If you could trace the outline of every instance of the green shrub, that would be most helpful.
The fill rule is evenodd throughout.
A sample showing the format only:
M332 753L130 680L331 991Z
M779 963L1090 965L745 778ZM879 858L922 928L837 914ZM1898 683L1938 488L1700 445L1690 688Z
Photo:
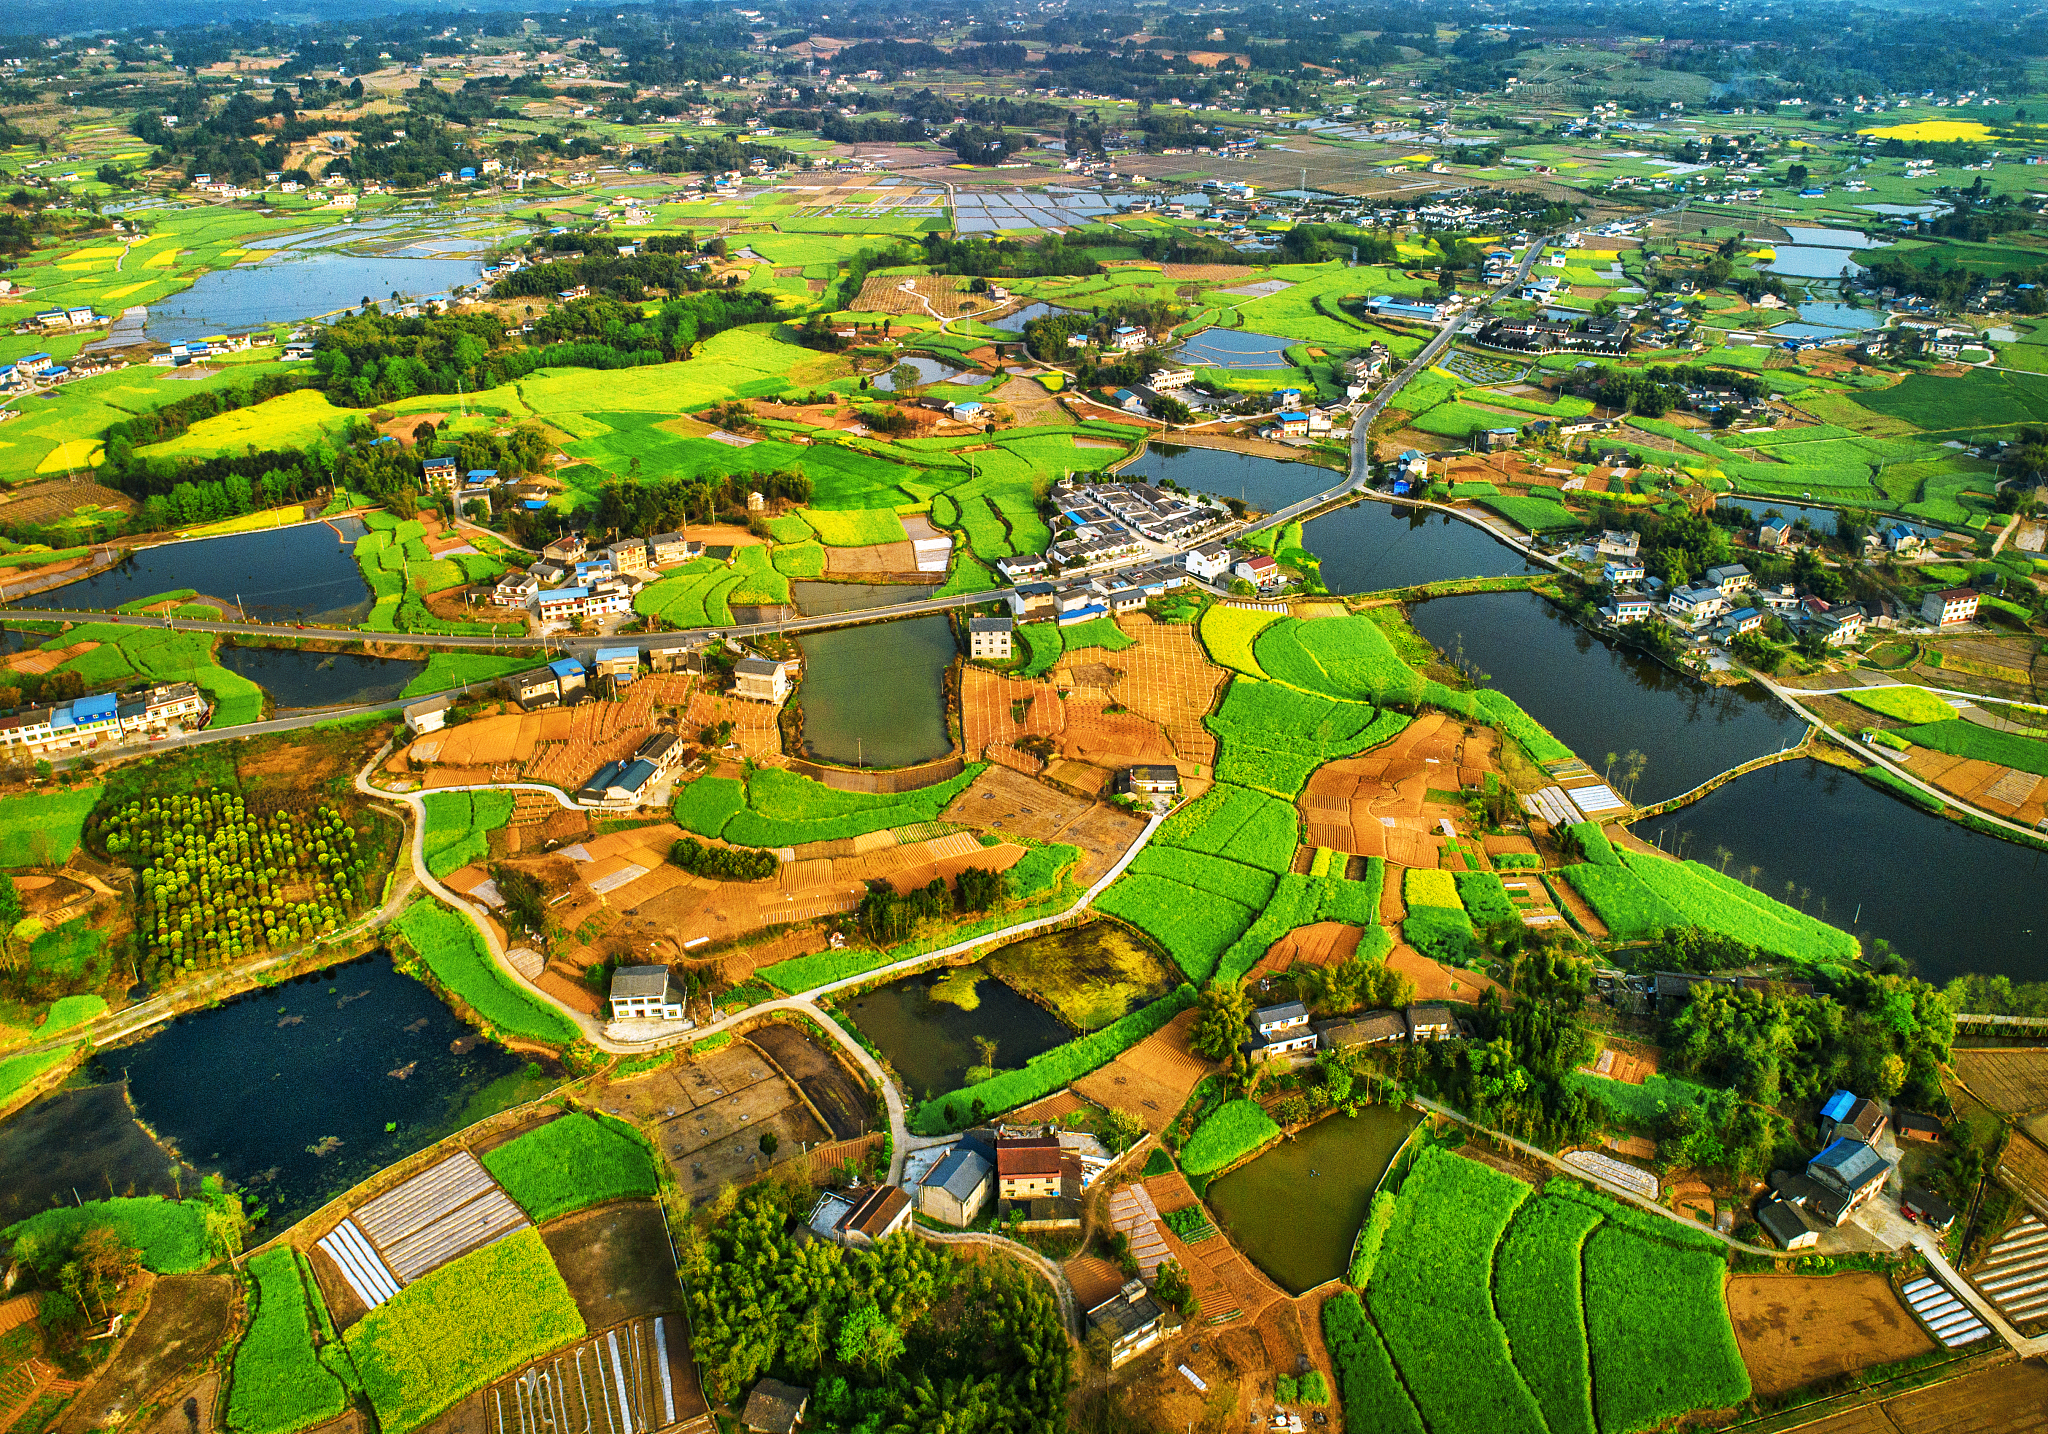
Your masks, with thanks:
M246 1267L256 1287L255 1310L246 1333L234 1353L226 1425L239 1434L291 1434L340 1415L347 1406L347 1390L316 1354L305 1294L294 1251L281 1244L251 1258Z
M481 1162L536 1224L584 1206L627 1197L653 1195L657 1182L654 1162L643 1142L619 1124L572 1111L486 1153Z
M586 1326L537 1229L529 1228L465 1255L425 1275L352 1326L344 1335L383 1434L409 1434L455 1403L545 1353L586 1333Z
M177 1201L154 1195L142 1197L122 1197L44 1210L1 1231L16 1242L15 1256L41 1269L43 1251L67 1249L79 1231L99 1227L110 1228L123 1244L137 1251L143 1266L157 1274L186 1274L205 1269L215 1256L207 1222L208 1202L204 1199Z
M1181 1152L1181 1165L1191 1175L1205 1175L1221 1169L1256 1150L1281 1134L1280 1128L1255 1101L1239 1099L1227 1103L1204 1119Z

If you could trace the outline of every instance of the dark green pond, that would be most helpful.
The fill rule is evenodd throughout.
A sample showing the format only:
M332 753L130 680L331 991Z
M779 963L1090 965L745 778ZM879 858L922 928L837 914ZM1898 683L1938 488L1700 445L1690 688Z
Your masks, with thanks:
M500 1047L482 1040L424 986L403 975L380 953L179 1018L133 1044L100 1052L81 1071L99 1091L63 1090L0 1125L0 1189L32 1209L78 1194L172 1192L172 1163L224 1176L252 1209L266 1205L264 1228L274 1229L302 1216L369 1175L491 1113L539 1094L555 1082ZM124 1077L135 1117L124 1122L117 1097ZM136 1119L161 1141L153 1156L133 1125Z
M983 977L973 986L974 1009L933 997L932 990L946 973L912 975L847 1001L845 1012L889 1062L912 1098L949 1093L963 1085L968 1069L981 1061L973 1039L979 1035L996 1041L996 1068L1019 1068L1033 1057L1073 1039L1076 1033L1043 1008L997 979Z
M804 710L804 754L817 760L850 766L891 767L912 765L945 756L952 749L945 712L944 673L958 652L949 618L941 614L801 636L804 670L797 696Z
M277 709L312 708L395 699L413 678L425 669L425 662L380 658L356 654L226 645L217 650L220 664L258 683L270 694Z
M1235 1245L1285 1289L1296 1295L1344 1274L1374 1189L1419 1117L1414 1112L1372 1105L1355 1117L1334 1114L1211 1184L1206 1193L1207 1208Z

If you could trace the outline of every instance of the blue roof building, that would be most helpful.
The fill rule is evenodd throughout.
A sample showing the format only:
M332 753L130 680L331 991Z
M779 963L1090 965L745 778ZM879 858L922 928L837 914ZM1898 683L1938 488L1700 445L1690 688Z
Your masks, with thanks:
M470 483L483 483L494 482L498 476L498 470L492 469L468 470L467 479Z
M82 725L115 720L118 712L118 698L112 693L74 699L71 710L75 721Z
M552 661L548 664L549 668L559 678L569 678L582 679L585 675L585 668L578 659L566 657Z
M1821 1115L1828 1120L1835 1121L1847 1118L1857 1099L1852 1092L1845 1090L1837 1090L1822 1106Z

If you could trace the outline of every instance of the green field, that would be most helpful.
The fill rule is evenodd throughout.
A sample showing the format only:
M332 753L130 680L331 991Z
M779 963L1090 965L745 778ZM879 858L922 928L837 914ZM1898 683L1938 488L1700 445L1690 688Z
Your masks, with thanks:
M488 684L500 677L535 666L537 660L529 656L498 656L459 652L437 651L429 656L425 669L408 683L400 695L408 699L469 684Z
M341 1414L349 1397L341 1382L323 1365L312 1343L313 1327L297 1261L290 1245L277 1245L249 1259L246 1269L255 1286L254 1313L247 1331L234 1351L226 1424L238 1434L291 1434Z
M15 1255L35 1263L35 1251L49 1247L64 1247L79 1230L106 1226L138 1253L145 1268L160 1274L187 1274L204 1269L214 1258L207 1226L207 1203L200 1199L178 1201L159 1196L113 1198L42 1211L5 1229L4 1233L16 1242Z
M1204 1119L1181 1152L1181 1167L1192 1175L1205 1175L1220 1170L1257 1150L1281 1134L1280 1128L1255 1101L1239 1098L1225 1104Z
M104 788L97 785L72 790L22 794L0 798L0 867L59 866L76 851L86 818L97 803Z
M948 782L899 794L847 793L785 769L757 769L743 785L734 779L708 778L688 784L676 797L674 812L678 824L700 836L719 837L734 845L773 847L849 838L894 827L932 821L983 769L976 763Z
M435 977L490 1025L507 1033L558 1045L568 1045L579 1037L579 1028L556 1008L529 993L492 960L474 926L467 919L429 900L417 901L396 922L397 929Z
M483 1165L536 1223L585 1206L627 1197L653 1195L658 1180L653 1159L644 1144L620 1124L573 1111L484 1154Z
M486 859L489 851L488 833L508 823L517 797L510 791L449 791L428 793L422 800L424 810L423 853L431 875L443 879L463 866Z
M1953 717L1952 708L1950 718L1898 729L1897 735L1914 744L1959 757L1992 763L2048 777L2048 742L1980 726Z
M346 1330L345 1340L384 1434L409 1434L467 1395L587 1331L583 1320L537 1229L525 1229L461 1257L423 1276Z

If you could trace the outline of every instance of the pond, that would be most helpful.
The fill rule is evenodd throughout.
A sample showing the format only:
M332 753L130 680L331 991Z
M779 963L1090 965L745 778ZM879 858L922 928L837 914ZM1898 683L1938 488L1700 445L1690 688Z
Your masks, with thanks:
M86 1063L83 1076L100 1090L118 1091L124 1078L135 1118L162 1143L153 1164L102 1096L62 1090L0 1126L0 1190L46 1186L45 1162L63 1162L87 1199L107 1188L167 1189L175 1158L242 1190L249 1207L266 1206L264 1228L281 1228L376 1171L485 1116L541 1093L555 1082L469 1029L423 985L405 977L382 952L181 1017L130 1045L103 1050ZM78 1126L59 1124L45 1109L55 1103L91 1119Z
M986 321L990 326L1011 333L1022 334L1027 324L1036 320L1054 317L1075 311L1036 301L998 319Z
M366 298L387 306L394 290L411 300L446 294L456 286L477 283L482 269L475 261L426 258L368 257L323 251L311 254L282 254L266 261L205 273L188 289L150 305L146 331L152 342L177 343L322 315L357 306Z
M951 381L966 371L949 365L934 358L917 354L902 355L891 368L871 378L871 385L874 389L887 392L896 391L895 369L908 365L917 372L916 384L925 385Z
M1014 942L989 954L984 964L993 975L1051 1007L1068 1024L1082 1031L1098 1030L1172 990L1181 979L1177 968L1131 929L1114 922L1097 921Z
M1358 593L1463 577L1516 575L1541 570L1516 551L1474 526L1446 513L1404 505L1362 500L1309 521L1303 528L1303 543L1321 562L1322 581L1332 593Z
M269 693L276 708L285 709L351 705L395 699L412 679L425 670L425 662L372 657L359 654L310 651L279 648L224 645L217 650L220 664L256 682Z
M937 584L893 584L796 580L791 583L792 601L798 612L805 616L827 615L926 600L938 591Z
M1717 508L1723 509L1732 508L1748 514L1751 519L1760 521L1771 511L1795 523L1803 517L1812 530L1825 535L1832 535L1838 531L1838 514L1834 509L1804 505L1763 498L1732 498L1723 496L1717 502Z
M1213 1182L1206 1192L1207 1207L1235 1245L1291 1294L1298 1294L1346 1274L1354 1241L1382 1176L1420 1116L1380 1104L1365 1108L1358 1116L1332 1115L1270 1148L1266 1153Z
M1015 1068L1073 1038L1076 1033L1043 1008L999 980L972 968L915 975L872 990L845 1003L846 1013L890 1063L909 1094L915 1097L943 1095L963 1086L969 1069L982 1061L974 1038L994 1040L997 1068ZM939 999L933 993L943 980L949 999Z
M1187 491L1221 499L1238 498L1253 509L1271 513L1342 482L1345 475L1319 465L1290 462L1211 449L1155 444L1120 471L1120 475L1156 485L1168 478Z
M1913 963L1916 974L1938 984L1965 972L2006 975L2015 981L2048 980L2048 922L2042 919L2039 896L2048 873L2048 853L2006 842L1921 811L1839 768L1813 762L1787 762L1741 778L1682 809L1632 828L1641 838L1718 868L1725 848L1727 873L1748 880L1765 892L1856 934L1866 945L1882 937Z
M1707 687L1687 679L1647 656L1600 640L1533 593L1502 593L1443 598L1410 606L1413 626L1441 650L1462 652L1463 660L1512 698L1596 770L1604 769L1606 753L1641 752L1647 760L1634 793L1635 801L1648 803L1688 791L1716 774L1799 740L1805 725L1756 687Z
M372 597L351 554L353 543L368 531L358 519L345 518L262 531L164 544L140 549L116 568L16 601L16 609L109 609L163 592L184 589L242 604L245 614L259 620L321 622L353 626L369 613Z
M1757 266L1782 277L1824 280L1839 279L1845 267L1853 277L1862 267L1853 250L1787 244L1775 246L1773 259Z
M800 636L804 667L797 695L804 712L804 754L820 761L872 767L908 766L942 757L953 749L946 719L944 677L958 650L950 620L944 613Z
M1212 367L1241 370L1290 368L1294 366L1285 354L1300 341L1286 337L1212 327L1188 338L1174 356L1175 362L1198 367Z

